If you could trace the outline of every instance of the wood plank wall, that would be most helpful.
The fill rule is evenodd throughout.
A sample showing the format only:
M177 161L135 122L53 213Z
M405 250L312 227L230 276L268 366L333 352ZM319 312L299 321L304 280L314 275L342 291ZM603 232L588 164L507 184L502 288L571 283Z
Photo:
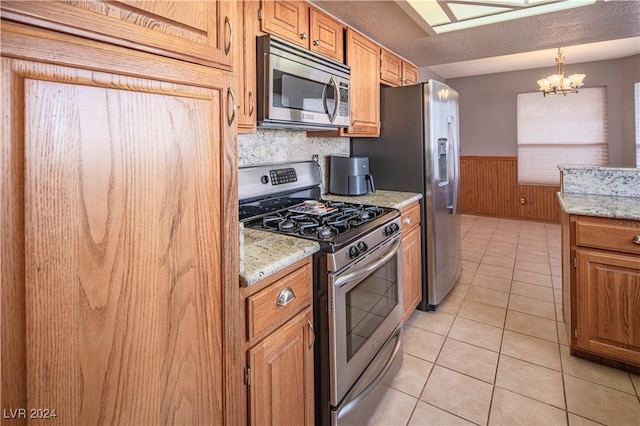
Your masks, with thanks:
M460 205L462 214L474 214L510 218L556 222L560 222L560 209L556 196L560 188L556 186L539 186L519 185L517 179L517 157L491 157L461 156L460 183ZM521 204L521 197L524 197L524 204Z

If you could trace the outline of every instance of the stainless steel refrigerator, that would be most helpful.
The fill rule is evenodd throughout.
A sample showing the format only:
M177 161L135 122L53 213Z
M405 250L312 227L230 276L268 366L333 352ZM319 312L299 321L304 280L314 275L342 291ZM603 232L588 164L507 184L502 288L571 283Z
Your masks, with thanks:
M430 79L427 83L397 88L381 87L381 135L376 138L351 138L351 156L368 156L371 174L375 176L377 189L383 189L423 193L421 218L422 222L423 297L418 309L435 310L456 283L461 271L461 256L460 249L461 227L458 203L459 181L459 156L458 93L447 85Z

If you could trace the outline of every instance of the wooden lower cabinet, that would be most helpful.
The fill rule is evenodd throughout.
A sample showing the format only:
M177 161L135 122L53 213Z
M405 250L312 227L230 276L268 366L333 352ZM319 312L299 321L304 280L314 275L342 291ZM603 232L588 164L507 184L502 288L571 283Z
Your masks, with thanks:
M638 255L604 253L590 250L577 250L577 271L576 284L577 302L577 339L576 346L580 349L640 366L640 260Z
M572 353L593 355L602 359L617 361L636 368L640 367L640 284L640 245L633 242L635 238L640 238L640 221L563 215L563 227L570 229L563 233L563 262L568 261L572 263L569 267L563 267L563 286L569 286L570 292L563 291L565 315L571 340Z
M313 332L309 329L313 321L312 309L308 307L275 332L250 349L248 356L251 374L250 393L250 424L255 425L312 425L314 421L314 381Z
M247 354L246 377L248 409L248 423L252 425L314 425L314 343L311 258L307 258L281 271L250 287L242 289L244 301L247 328L246 341Z
M402 218L402 235L403 283L403 299L404 309L403 322L406 321L416 308L422 299L422 249L421 238L420 205L418 201L401 210Z
M2 405L4 409L35 408L55 410L57 416L46 424L235 424L236 402L243 388L236 378L241 370L242 341L237 329L240 319L237 301L238 240L224 230L237 228L237 200L235 132L229 117L228 92L234 80L229 73L89 40L2 21L2 171L1 312ZM16 419L12 424L31 423L30 419Z

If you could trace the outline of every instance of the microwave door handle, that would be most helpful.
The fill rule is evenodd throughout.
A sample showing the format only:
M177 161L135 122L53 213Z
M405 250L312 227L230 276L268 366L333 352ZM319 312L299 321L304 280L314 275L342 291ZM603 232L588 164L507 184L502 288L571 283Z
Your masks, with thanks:
M333 83L334 93L335 96L334 109L333 113L330 116L330 122L333 123L338 115L340 104L340 98L339 93L338 82L334 76L330 76L330 81L325 87L330 85L330 83ZM327 103L327 99L328 98L324 97L324 92L323 92L325 110L328 111Z

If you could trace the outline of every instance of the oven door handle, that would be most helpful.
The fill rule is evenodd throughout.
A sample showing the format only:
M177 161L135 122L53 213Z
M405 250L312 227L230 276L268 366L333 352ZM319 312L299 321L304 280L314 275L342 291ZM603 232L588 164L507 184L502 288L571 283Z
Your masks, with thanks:
M399 234L392 246L388 251L388 252L372 264L366 266L366 267L345 275L341 276L335 281L334 286L340 287L346 283L355 279L361 276L366 275L376 270L394 256L396 255L400 248L401 240Z

